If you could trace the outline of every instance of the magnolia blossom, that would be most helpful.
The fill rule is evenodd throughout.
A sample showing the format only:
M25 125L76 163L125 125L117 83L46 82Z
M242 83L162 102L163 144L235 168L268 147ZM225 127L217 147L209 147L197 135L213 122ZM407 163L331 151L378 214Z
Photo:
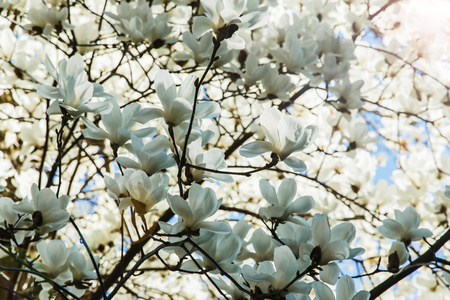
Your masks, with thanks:
M209 32L201 36L198 41L191 32L187 31L182 33L184 44L189 48L182 52L176 53L174 57L175 60L183 62L192 59L199 65L204 65L208 63L211 58L211 54L213 49L212 38L212 33ZM229 62L234 58L235 54L235 50L229 49L226 44L222 44L217 51L216 56L220 58L214 61L214 67L219 67L224 65Z
M273 264L269 260L258 264L256 270L252 267L248 265L243 265L242 274L247 282L249 283L254 292L257 286L262 292L266 293L270 291L275 291L283 289L296 278L299 270L295 255L294 254L289 247L284 245L275 249L274 254L274 259ZM308 294L310 290L309 285L302 281L296 281L287 287L287 290L281 294L286 295L292 293Z
M149 177L143 170L137 170L128 177L125 183L126 188L130 197L122 198L119 205L119 209L124 210L126 207L133 206L138 214L143 215L148 212L151 212L154 205L166 198L169 180L169 177L163 173L158 173L154 174Z
M35 183L31 188L32 197L33 201L30 201L27 196L20 202L15 204L12 208L18 213L28 214L32 216L32 228L38 233L42 235L54 230L57 230L64 227L68 223L70 214L66 210L70 200L68 196L64 195L57 198L55 194L51 189L47 188L40 191Z
M220 42L224 40L230 48L237 49L243 49L245 46L245 42L243 38L236 34L236 31L241 30L251 30L263 26L267 21L267 15L261 12L255 11L242 15L247 3L246 0L229 1L225 0L201 0L201 3L205 10L207 17L201 16L194 19L193 30L194 35L198 38L211 30L215 33L216 39Z
M399 210L395 210L395 220L389 219L383 220L383 225L378 228L379 232L385 237L406 243L408 246L411 241L417 241L426 238L430 237L434 234L428 229L422 228L417 228L420 224L420 216L417 212L413 206L408 206L403 212Z
M69 256L69 252L66 247L65 243L61 240L50 240L49 242L41 241L35 245L37 249L42 262L37 262L33 263L33 267L37 270L46 274L58 283L62 284L68 281L71 281L73 277L70 271L68 258Z
M131 137L131 133L135 136L142 138L150 136L154 136L157 132L156 128L149 127L138 130L132 131L129 130L137 123L132 118L139 113L141 109L140 105L136 103L132 103L124 107L121 113L118 103L113 97L112 99L107 99L107 101L111 103L112 109L108 114L102 113L101 116L102 122L106 129L106 131L98 127L91 121L88 118L82 117L83 121L87 128L82 130L84 136L91 139L98 140L108 139L114 146L123 146Z
M188 162L193 165L213 170L219 170L227 167L225 162L224 155L223 151L217 148L212 148L205 152L202 149L202 139L198 137L198 139L190 143L189 142L187 153ZM190 168L189 172L192 177L192 180L196 182L206 179L212 181L213 179L225 182L233 182L233 179L230 175L226 174L217 173L212 171L206 171L199 169L194 168Z
M168 202L173 212L179 216L179 221L172 226L164 222L158 222L166 233L176 234L185 230L189 230L191 232L195 232L202 228L209 231L217 233L228 233L231 231L229 226L226 222L212 221L204 221L208 218L216 213L222 203L222 199L217 199L214 191L209 188L203 188L195 182L191 187L188 193L188 199L186 200L177 195L168 195Z
M275 68L271 68L263 75L262 82L264 90L258 97L261 100L268 100L279 99L283 101L289 101L289 94L295 87L291 80L288 76L283 74L279 74L278 70Z
M315 294L317 300L368 300L370 297L370 293L366 291L360 291L355 294L355 285L353 279L347 275L343 275L338 281L336 287L336 298L331 289L326 285L320 281L316 281L313 285L314 290Z
M207 271L214 273L220 273L216 266L218 265L229 274L236 274L240 271L240 267L233 263L241 248L242 240L236 233L231 233L227 235L218 235L201 245L202 249L207 252L209 257L213 258L214 262L200 252L196 252L203 258L201 259L189 260L182 264L181 269L191 271L198 271L198 267L197 264Z
M352 258L363 253L364 249L360 248L350 249L349 245L354 238L356 231L352 223L343 223L335 227L331 230L327 214L315 214L313 217L311 227L312 240L301 245L299 251L299 261L301 265L306 266L312 263L320 266L319 276L321 280L330 284L335 284L339 275L339 268L333 260L343 260Z
M139 0L134 8L129 2L121 2L118 8L118 14L116 15L108 12L105 14L121 23L114 26L118 31L126 35L126 37L120 37L121 40L129 40L135 43L139 43L145 41L152 43L156 41L163 41L171 32L171 27L168 26L169 20L169 14L163 13L154 18L151 7L146 1ZM172 39L168 40L173 43L176 39Z
M76 54L68 60L64 59L59 62L59 74L51 62L48 56L46 56L45 65L50 74L58 83L58 87L43 85L37 86L37 91L42 97L50 99L62 99L62 102L58 101L54 101L47 110L48 115L58 114L62 114L61 108L63 108L67 113L73 117L78 117L82 114L87 112L100 113L108 113L112 108L110 102L89 102L92 97L112 97L104 92L102 86L96 83L92 83L87 80L87 75L84 69L84 65L83 58L78 54Z
M140 169L147 173L147 175L151 175L162 169L165 169L174 166L176 163L171 154L166 154L171 144L167 137L161 135L156 137L145 145L142 140L132 134L131 137L132 143L125 146L130 152L136 155L138 162L135 161L127 157L119 157L115 159L123 166L129 168Z
M247 57L245 63L245 73L241 71L241 68L234 65L232 65L234 71L238 73L244 80L243 84L248 87L255 85L259 81L265 77L266 77L270 69L270 65L268 64L258 65L258 58L254 54L250 53Z
M73 26L65 22L68 16L68 11L67 7L64 7L60 10L53 6L50 8L44 5L40 5L35 7L30 8L28 14L28 18L31 22L31 24L27 25L26 28L36 31L39 33L42 32L43 35L50 36L52 30L56 28L58 25L64 28L73 29Z
M316 126L310 125L305 128L298 119L289 115L283 115L277 108L273 107L264 111L260 117L260 124L263 131L267 138L267 141L255 141L245 145L239 149L240 154L246 157L253 157L270 151L278 156L280 160L284 162L294 170L298 172L306 171L306 165L300 159L290 156L292 153L300 151L311 145L316 138L318 130Z
M192 114L195 91L195 86L194 82L197 77L193 75L186 78L178 89L177 88L173 79L169 72L165 70L160 70L156 75L154 81L156 92L161 102L163 109L151 107L152 108L144 108L134 119L141 123L145 123L153 119L161 117L165 120L166 124L174 127L179 125L184 122L189 120ZM198 119L215 117L220 114L220 107L216 102L206 102L198 103L196 107L195 117Z
M314 199L310 196L306 196L294 199L297 189L297 185L294 179L288 178L283 180L278 189L278 193L276 193L274 187L265 179L260 180L259 186L263 196L272 206L260 208L259 213L263 219L267 220L270 219L276 219L282 221L287 221L296 222L296 219L289 217L293 214L300 214L305 213L314 207Z

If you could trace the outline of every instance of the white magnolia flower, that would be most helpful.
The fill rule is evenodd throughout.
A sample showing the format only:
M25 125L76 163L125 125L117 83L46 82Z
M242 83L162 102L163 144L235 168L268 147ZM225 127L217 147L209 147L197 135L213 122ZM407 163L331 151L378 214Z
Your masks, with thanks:
M128 190L127 192L126 183L127 181L129 176L135 172L131 169L127 169L122 172L125 174L116 173L112 179L110 176L105 175L104 180L108 195L112 198L116 200L118 200L121 198L128 197L129 195Z
M240 271L240 267L236 264L233 263L241 248L242 242L241 238L235 233L224 235L216 235L211 239L205 243L201 244L201 248L215 261L213 262L205 255L200 252L195 252L203 257L200 259L195 259L196 263L192 260L189 260L182 264L181 269L189 271L198 271L197 263L198 264L207 271L213 273L219 273L219 271L216 264L218 264L223 270L229 274L236 274Z
M112 109L108 114L102 113L101 118L102 122L106 129L106 131L98 127L86 117L82 117L83 121L87 128L82 130L84 136L91 139L100 140L106 139L110 140L111 144L117 146L122 146L130 139L132 134L140 138L154 136L157 132L156 128L149 127L138 130L132 131L129 130L136 124L132 117L139 113L141 109L140 105L136 103L132 103L124 107L121 113L118 102L113 98L105 100L111 103Z
M353 119L348 126L348 132L349 132L348 136L344 134L343 137L348 141L349 145L347 149L351 157L354 157L356 149L361 149L366 150L367 144L372 143L378 141L378 139L374 137L368 137L368 130L367 126L365 122L357 119Z
M311 145L317 136L318 130L316 126L310 125L305 128L297 118L289 115L283 115L277 108L273 107L264 111L260 117L260 124L263 131L267 138L267 141L255 141L245 145L239 149L240 154L246 157L253 157L270 151L278 156L280 161L284 162L294 170L298 172L306 171L306 165L298 158L290 156L292 153L300 151Z
M86 258L77 248L75 245L70 250L68 259L69 267L71 271L73 276L73 280L79 283L81 283L86 280L96 279L97 277L94 266L90 258ZM96 260L96 264L98 264L99 256L95 255L94 258Z
M43 85L37 87L38 94L45 98L52 99L62 99L62 101L54 101L47 110L48 115L58 114L62 114L61 108L65 109L65 111L73 117L78 117L82 114L87 112L100 113L108 113L112 108L110 102L89 102L92 97L112 97L104 92L102 86L96 83L92 83L87 80L87 75L84 69L84 65L83 58L78 54L76 54L68 60L64 59L59 62L59 74L47 55L45 62L46 67L50 74L58 83L58 87Z
M300 39L297 33L293 30L289 30L285 37L285 42L282 48L277 49L270 51L278 61L286 65L287 69L292 72L300 72L304 71L305 67L309 66L315 63L319 59L315 52L317 48L317 43L311 38L306 38Z
M201 16L194 19L193 30L194 35L199 38L211 29L215 35L217 40L220 42L225 40L229 47L235 49L244 49L245 45L245 42L243 38L236 34L236 31L241 30L251 30L263 26L267 21L267 15L262 12L255 11L242 15L247 3L247 0L238 0L234 1L224 0L201 0L201 3L205 10L207 17Z
M319 274L321 280L330 284L335 284L339 275L339 267L332 261L339 260L343 260L351 258L364 252L362 248L350 249L349 244L354 239L356 231L352 223L343 223L335 227L331 230L327 215L323 214L314 214L311 226L312 240L301 245L299 251L299 261L301 265L319 264L320 268Z
M123 166L129 168L140 169L144 171L147 175L151 175L162 169L165 169L177 165L171 154L167 154L167 151L171 145L167 137L161 135L156 137L145 145L142 140L135 136L131 135L132 144L125 145L126 148L138 158L138 162L135 161L127 157L119 157L115 159Z
M275 192L275 188L265 179L260 180L259 186L263 196L272 206L260 208L259 213L262 218L266 220L272 219L276 219L280 221L289 221L294 222L297 220L289 216L293 214L300 214L305 213L314 207L314 199L310 196L306 196L298 198L294 200L297 190L297 185L294 179L288 178L283 180L278 189L278 193Z
M175 127L186 121L189 121L192 114L195 91L195 86L194 82L197 77L193 75L186 78L178 89L177 88L173 79L169 72L165 70L161 70L156 74L154 83L156 92L164 109L154 108L145 108L134 118L137 122L144 123L156 118L163 117L167 125ZM197 119L217 117L220 113L220 108L218 104L210 101L197 103L196 108L195 116Z
M412 241L417 241L426 238L430 237L434 234L428 229L422 228L417 228L420 224L420 216L416 210L413 206L409 206L402 212L398 210L395 210L395 220L389 219L383 220L383 225L378 228L379 232L384 236L388 238L403 242L407 245Z
M163 42L165 39L171 32L172 27L168 27L169 21L169 13L162 13L154 18L150 5L146 1L139 0L135 6L125 1L121 2L118 8L118 14L105 13L110 17L120 22L120 24L116 24L115 27L118 31L126 35L126 37L119 37L120 40L129 40L135 43L139 43L145 41L150 43L157 42ZM168 42L173 42L177 40L169 39Z
M258 81L262 80L266 76L270 69L270 65L268 64L259 65L258 59L254 54L250 53L247 57L245 63L245 73L241 71L241 68L234 65L232 65L234 71L237 72L244 81L245 86L249 87L255 85Z
M82 55L90 52L97 48L96 44L91 44L94 41L99 37L99 33L97 24L93 21L91 21L77 26L74 30L75 36L78 44L84 46L78 46L77 51ZM92 45L93 46L88 45L90 44Z
M258 99L263 100L268 100L279 99L283 101L289 101L289 93L296 87L291 81L289 76L283 74L279 74L278 70L275 68L270 68L265 74L265 75L262 79L262 83L264 90L258 97Z
M257 263L268 260L273 260L274 251L279 244L275 243L273 238L269 235L264 232L261 228L259 228L253 232L252 236L249 241L253 248L254 252L249 252L248 255Z
M143 170L137 170L128 177L125 183L126 188L130 196L120 200L119 209L123 210L128 207L133 206L138 214L143 215L148 212L152 212L153 206L166 198L169 180L169 177L163 173L158 173L154 174L149 177Z
M252 267L246 264L242 269L242 273L244 278L250 285L254 292L257 286L264 294L270 291L275 291L284 289L286 286L296 278L299 270L299 266L294 254L288 246L283 245L275 249L274 254L274 262L266 261L259 264L256 270ZM281 295L286 295L290 293L298 293L305 294L309 293L310 289L309 285L304 282L299 280L291 284Z
M368 300L370 297L370 293L366 291L360 291L355 294L355 285L353 279L347 275L343 275L338 281L336 287L336 297L328 286L323 283L319 281L315 282L313 285L315 296L317 300Z
M223 201L221 199L217 199L214 191L209 188L203 188L195 182L191 187L188 193L188 199L186 200L177 195L172 196L168 194L168 202L173 212L179 216L179 220L175 225L171 226L164 222L159 222L159 223L164 231L171 234L176 234L186 230L194 233L202 228L212 232L225 234L230 232L231 230L228 224L229 223L217 221L204 221L208 218L215 214Z
M329 91L337 97L337 101L329 102L339 111L344 112L348 112L352 109L357 109L363 106L364 103L361 99L361 95L360 90L364 83L363 79L352 83L351 84L348 77L346 77L342 80L338 80L335 84L329 88Z
M50 8L44 5L38 5L38 6L30 8L28 14L28 18L31 22L31 24L28 24L25 28L41 33L46 36L50 35L53 29L57 28L59 26L62 28L73 29L73 26L65 22L68 16L68 11L67 7L64 7L60 10L53 6Z
M213 148L208 150L209 151L204 152L202 148L202 139L198 137L198 139L190 143L189 144L187 150L187 159L189 163L195 166L201 167L213 170L218 170L226 168L227 166L225 162L224 155L223 151L217 148ZM197 182L205 179L210 181L217 180L225 182L233 182L233 178L227 174L222 174L209 171L206 171L194 168L190 168L189 171L193 181Z
M72 274L69 268L69 260L68 262L69 253L64 242L61 240L56 240L56 239L48 242L44 241L39 241L36 245L40 258L43 262L37 262L33 263L33 267L38 271L42 272L46 274L58 283L62 284L72 280L73 278Z
M51 231L61 229L68 223L70 214L66 210L70 200L68 196L64 195L57 198L55 194L51 189L47 188L40 191L35 183L31 188L32 197L33 201L30 201L27 197L12 207L17 213L32 215L32 228L41 235L43 235Z
M210 59L213 48L212 39L212 32L205 33L198 41L191 32L186 31L182 34L184 43L188 49L185 49L185 51L175 54L174 59L178 61L187 61L193 59L197 65L204 65L208 63ZM231 49L225 44L221 44L215 56L220 58L214 61L213 66L218 67L222 66L234 59L235 55L235 50Z

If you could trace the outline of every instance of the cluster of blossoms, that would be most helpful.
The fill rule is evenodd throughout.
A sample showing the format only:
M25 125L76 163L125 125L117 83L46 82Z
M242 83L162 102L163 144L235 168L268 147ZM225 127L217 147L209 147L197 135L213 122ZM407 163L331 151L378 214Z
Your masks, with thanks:
M413 48L410 62L406 45L382 36L379 53L366 44L371 33L378 34L377 16L395 5L395 1L303 1L294 8L288 1L212 0L68 2L53 0L37 4L30 0L0 1L0 12L6 23L0 22L0 40L8 41L0 50L0 71L7 75L0 80L1 119L0 130L0 225L0 267L2 279L16 278L13 270L1 262L5 258L21 264L31 276L25 283L15 282L25 296L51 299L60 296L102 298L210 298L216 296L235 299L343 299L364 300L381 295L383 287L397 283L390 278L377 288L365 281L355 282L348 267L351 263L367 271L357 277L403 272L402 266L408 262L411 269L427 264L441 286L449 287L448 247L443 249L444 258L436 258L436 253L449 239L450 190L438 191L449 179L448 132L448 82L440 81L418 68L425 58ZM384 148L395 150L399 165L389 183L378 179L377 172L385 162ZM171 275L200 274L203 281L193 295L187 295L191 284ZM398 79L398 74L411 79L413 86ZM16 20L26 20L20 31L14 25ZM399 56L390 47L406 51ZM395 220L387 218L394 208ZM425 243L437 245L427 251Z

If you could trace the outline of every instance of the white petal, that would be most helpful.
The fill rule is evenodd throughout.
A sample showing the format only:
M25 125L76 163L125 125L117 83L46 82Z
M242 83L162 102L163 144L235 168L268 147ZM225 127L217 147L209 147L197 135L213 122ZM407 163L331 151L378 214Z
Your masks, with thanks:
M284 245L275 249L274 254L274 262L277 272L277 277L276 281L273 285L275 290L281 289L294 279L298 270L298 266L296 258L293 252L288 246Z
M278 202L280 206L282 206L286 207L291 203L294 198L296 194L297 189L297 185L294 179L290 178L288 178L283 180L278 189Z
M314 244L317 246L321 246L321 248L323 248L329 243L331 234L328 218L326 214L315 214L313 217L313 221L311 226Z
M335 300L334 294L333 293L329 287L323 283L319 281L317 282L315 282L313 286L314 292L317 299L318 300Z
M355 292L355 285L353 280L350 276L346 275L343 275L339 280L336 287L336 300L348 300L352 298L354 296Z
M253 157L262 154L266 152L272 151L272 144L268 142L264 141L254 141L241 147L239 150L240 155L244 156L245 157Z
M259 187L262 195L267 201L268 202L273 205L279 205L277 194L276 195L275 189L267 180L263 179L262 178L259 182Z
M323 271L319 271L319 276L321 280L327 283L332 285L336 284L339 274L339 267L334 263L330 263L324 266L321 266L322 270Z
M214 28L214 23L209 19L203 16L199 16L194 19L193 27L192 29L193 33L196 38L200 38L203 35L208 31Z
M400 240L403 232L404 230L402 225L396 221L395 221L391 219L387 219L383 220L383 225L378 228L379 232L384 236L388 238Z

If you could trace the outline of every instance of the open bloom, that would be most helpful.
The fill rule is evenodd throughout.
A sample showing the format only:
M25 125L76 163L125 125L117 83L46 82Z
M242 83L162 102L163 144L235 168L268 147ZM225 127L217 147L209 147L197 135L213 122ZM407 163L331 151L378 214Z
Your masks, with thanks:
M112 109L108 114L101 114L102 122L106 129L106 131L98 127L91 121L88 118L82 117L83 121L87 128L82 130L84 137L96 140L109 139L112 145L120 146L124 145L131 137L131 133L136 136L141 138L155 135L157 132L156 128L149 127L138 130L132 131L129 130L137 123L132 118L133 116L138 114L141 109L140 105L136 103L132 103L126 106L121 112L117 101L113 98L106 100L111 103Z
M118 207L122 210L129 206L133 206L138 214L142 215L148 212L151 212L154 205L166 198L167 193L169 178L165 173L158 173L154 174L149 177L143 170L137 170L130 175L126 180L125 185L130 197L122 198Z
M295 193L296 195L297 186L295 180L291 178L288 178L283 180L278 189L278 195L275 191L274 187L266 180L262 179L259 184L262 195L272 206L260 208L259 214L266 220L269 219L277 219L283 221L289 220L295 223L296 219L289 217L293 214L298 214L305 213L314 207L314 199L310 196L306 196L298 198L294 201Z
M242 15L247 3L247 0L228 1L226 0L201 0L201 3L205 10L206 17L202 16L195 18L193 26L193 33L198 38L207 32L212 30L216 36L217 40L221 41L225 40L229 47L235 49L243 49L245 46L245 41L240 36L236 34L236 31L246 29L251 30L263 26L267 21L267 16L262 12L255 11Z
M57 198L55 194L51 189L47 188L40 191L35 183L31 189L33 201L31 201L26 197L19 203L13 205L12 209L19 213L31 214L32 218L32 226L36 232L42 235L47 233L53 230L57 230L62 228L68 223L70 214L65 210L69 202L69 197L66 195Z
M133 119L140 123L145 123L156 118L162 117L166 123L170 126L176 127L182 123L189 120L192 114L195 91L195 86L194 82L197 76L190 76L186 78L178 89L177 88L173 79L169 72L165 70L161 70L156 74L154 83L156 92L164 109L150 107L152 108L145 108ZM209 101L207 102L198 103L196 107L195 117L198 119L216 117L220 112L220 108L218 104L214 102Z
M131 137L132 143L125 146L129 151L136 155L138 162L135 161L127 157L119 157L115 160L123 166L129 168L140 169L144 171L147 175L151 175L162 169L165 169L174 166L176 163L171 154L166 154L171 144L167 137L161 135L156 137L145 145L142 140L132 134Z
M120 32L126 35L126 37L119 37L120 40L129 40L135 43L139 43L145 41L152 43L156 41L164 41L165 39L171 32L172 27L168 27L169 21L169 13L164 13L160 14L154 18L151 7L146 1L139 0L134 8L132 4L125 1L121 2L118 8L118 14L107 13L105 14L121 23L113 26ZM176 41L176 39L169 39L170 43Z
M254 291L257 286L262 292L266 293L270 291L284 289L291 281L295 279L298 273L299 269L295 256L291 249L287 246L283 245L275 249L274 254L274 267L271 261L265 261L259 264L258 268L256 270L248 265L245 265L242 270L243 275L247 282L248 282ZM283 295L288 294L292 292L296 293L307 294L310 290L309 285L302 281L296 281L287 288Z
M168 194L168 200L171 210L180 217L179 222L172 226L163 222L159 222L163 230L168 233L175 234L187 229L192 232L194 232L202 228L209 231L217 233L229 233L231 230L229 226L226 222L212 221L204 221L209 217L216 213L222 203L222 199L217 199L214 191L210 188L203 188L194 182L188 193L188 199L186 200L177 195L172 196Z
M343 260L352 258L363 253L365 249L359 248L352 249L348 246L354 238L356 230L352 223L345 222L331 229L327 215L323 214L314 214L311 227L312 240L301 245L299 250L300 262L303 265L309 265L313 263L320 265L319 275L321 280L330 284L335 284L339 275L339 267L332 261L339 260Z
M229 274L237 274L240 270L238 265L233 263L241 248L242 242L241 238L236 233L231 233L226 235L216 235L211 239L201 245L202 249L206 251L210 257L215 261L213 263L206 255L198 254L203 257L201 259L191 260L186 261L180 269L192 271L198 271L197 263L206 270L213 273L219 273L217 266L218 265Z
M418 228L420 221L420 216L417 212L413 206L409 206L402 212L398 210L395 210L395 220L389 219L384 220L383 225L378 228L379 232L384 236L388 238L403 242L408 244L412 241L417 241L423 238L427 238L433 236L432 232L428 229L422 228Z
M317 136L318 130L316 126L309 125L305 128L298 119L292 116L283 115L277 108L273 107L264 111L260 117L260 123L263 131L267 138L267 141L255 141L245 145L239 149L240 154L246 157L253 157L269 151L278 155L279 159L296 171L301 172L306 171L306 165L300 159L293 157L289 157L292 153L300 151L311 145Z
M349 275L344 275L338 280L336 288L336 298L332 291L328 286L323 283L319 281L315 282L313 286L315 294L317 300L368 300L370 297L370 293L366 291L360 291L355 294L355 285L353 280Z
M65 109L65 111L73 117L78 117L84 113L88 112L99 113L108 113L112 108L109 102L88 102L93 97L112 97L104 92L103 88L100 84L92 83L87 80L87 75L84 69L84 64L83 59L78 53L67 60L64 59L59 62L59 74L47 55L45 62L46 67L50 74L58 83L58 87L43 85L37 87L38 94L47 99L62 99L62 101L54 101L47 110L48 115L58 114L62 114L61 108Z
M64 242L61 240L52 240L48 242L41 241L35 245L37 249L42 262L37 262L33 263L33 267L37 270L46 274L57 282L61 284L67 281L71 281L73 277L71 272L69 268L69 260L68 262L69 253Z
M187 158L189 163L196 166L205 168L213 170L219 170L227 167L225 162L224 155L223 151L217 148L213 148L208 150L209 151L204 152L202 148L202 140L203 139L199 138L188 145ZM224 174L192 168L191 167L190 172L193 181L197 182L205 179L210 181L217 180L225 182L233 182L233 178L229 174Z

